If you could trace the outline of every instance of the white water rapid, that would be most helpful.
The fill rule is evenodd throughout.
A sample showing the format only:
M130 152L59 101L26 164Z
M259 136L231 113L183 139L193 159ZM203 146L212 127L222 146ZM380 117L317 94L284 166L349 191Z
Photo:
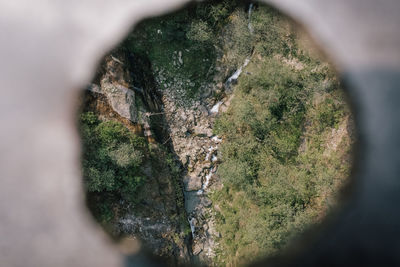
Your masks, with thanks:
M244 68L249 64L251 56L248 56L245 60L243 64L234 72L232 76L229 77L225 83L226 88L230 88L230 85L237 80L242 73ZM249 4L248 15L248 27L250 34L253 34L254 29L253 28L251 21L251 16L254 8L254 4L252 3Z

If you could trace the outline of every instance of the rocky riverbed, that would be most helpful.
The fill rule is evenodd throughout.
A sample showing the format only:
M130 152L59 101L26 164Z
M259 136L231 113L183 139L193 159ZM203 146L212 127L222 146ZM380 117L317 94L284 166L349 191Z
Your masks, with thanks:
M218 163L218 145L222 140L213 134L212 129L216 113L210 113L211 108L205 103L197 102L190 108L177 107L173 100L168 95L164 95L163 100L166 117L170 130L170 134L175 152L179 157L185 169L183 177L185 200L185 207L191 228L193 238L192 249L193 255L198 258L201 262L207 262L214 256L215 238L220 235L214 228L212 203L207 195L217 183L217 178L216 171Z

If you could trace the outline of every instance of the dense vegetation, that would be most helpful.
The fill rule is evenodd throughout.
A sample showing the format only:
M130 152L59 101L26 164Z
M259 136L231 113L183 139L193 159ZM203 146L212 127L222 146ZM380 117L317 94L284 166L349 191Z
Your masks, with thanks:
M332 131L337 134L347 128L349 112L330 65L322 63L314 56L308 52L309 48L303 47L300 39L287 21L273 10L260 6L253 14L254 35L248 40L254 44L254 52L250 63L246 69L247 75L241 76L234 92L234 98L227 112L218 119L214 129L215 133L225 138L221 149L223 161L218 170L219 175L224 186L221 191L214 191L213 198L214 204L217 208L218 228L222 235L216 264L238 265L261 256L275 254L286 245L291 238L322 217L334 202L332 200L349 172L349 155L350 139L347 135L332 141ZM329 142L334 142L335 148L329 148Z
M156 214L148 211L148 196L164 180L165 191L171 190L171 205L165 213L171 213L169 219L175 223L181 232L174 234L174 243L181 244L190 231L184 210L184 198L182 188L180 164L166 146L161 144L150 143L143 137L131 131L122 123L115 119L109 120L105 119L101 120L98 115L89 110L80 114L80 130L83 143L83 151L82 162L84 182L87 193L87 199L89 207L95 218L111 236L118 238L121 233L116 227L117 220L128 214L143 215L148 216Z
M88 192L88 199L91 209L98 221L105 225L113 219L117 217L117 205L121 200L131 202L137 201L136 193L139 187L145 183L146 179L142 171L143 160L148 154L148 147L145 139L136 135L131 132L123 125L116 121L102 121L92 112L86 112L81 114L80 119L80 125L84 152L82 161L85 186Z

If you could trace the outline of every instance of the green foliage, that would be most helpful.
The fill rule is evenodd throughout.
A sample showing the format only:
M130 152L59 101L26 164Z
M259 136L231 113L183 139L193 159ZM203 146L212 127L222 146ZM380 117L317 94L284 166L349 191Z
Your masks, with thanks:
M100 121L94 113L90 112L86 112L81 114L80 120L83 143L83 170L85 186L89 194L89 205L91 205L99 221L107 222L115 217L113 214L113 204L115 199L121 199L130 202L136 202L135 193L145 181L145 177L142 172L141 167L147 152L147 146L144 138L132 134L125 126L118 122L112 121ZM101 205L99 199L101 199Z
M122 168L126 168L130 166L136 167L136 168L141 166L142 160L144 156L142 152L141 151L132 149L132 148L131 144L125 143L124 143L120 145L114 150L110 151L109 155L110 155L111 159L120 167Z
M209 42L212 40L213 34L212 30L209 26L205 21L199 20L200 21L196 21L192 22L191 26L188 31L187 34L187 38L192 41L205 42Z
M323 129L327 127L337 127L337 126L344 114L342 106L340 103L335 103L333 99L329 98L326 98L324 102L319 105L319 108L317 116L321 129Z
M317 59L309 59L306 51L301 51L296 40L296 34L292 29L292 23L284 17L276 10L267 6L260 6L254 13L252 20L254 31L255 46L260 54L271 57L278 54L288 58L292 57L296 57L302 60L306 63L310 63L310 61L317 62Z
M253 37L250 32L248 28L248 14L243 11L244 7L238 8L233 11L223 28L218 40L218 46L219 54L223 54L222 61L220 65L221 68L229 70L229 73L233 73L238 67L242 65L245 59L250 56L253 48ZM225 80L228 77L224 77Z
M207 12L206 15L207 15L209 19L211 24L215 27L216 26L221 26L225 21L240 4L238 3L241 1L229 0L225 0L221 1L216 1L211 5L209 4L204 7L207 7L202 9Z
M348 113L343 96L339 91L332 70L327 66L323 66L318 59L311 57L307 51L299 49L295 34L290 28L286 20L270 8L260 7L254 12L253 19L254 34L251 41L254 46L254 56L245 71L250 75L242 75L234 92L234 97L228 110L217 119L214 128L215 133L225 138L221 147L222 161L218 169L218 173L224 185L224 189L214 192L212 196L214 204L220 208L217 214L217 228L221 232L220 247L216 259L217 265L239 265L262 256L276 254L287 245L288 241L323 215L329 207L327 203L349 171L349 164L342 161L349 153L349 139L347 135L347 145L327 155L326 148L332 129L343 123ZM296 69L282 59L292 59L303 67Z
M85 176L87 190L90 192L94 192L111 191L118 189L118 185L116 185L116 181L115 173L113 170L109 169L104 170L100 170L95 167L89 167L87 162L85 162L84 176Z

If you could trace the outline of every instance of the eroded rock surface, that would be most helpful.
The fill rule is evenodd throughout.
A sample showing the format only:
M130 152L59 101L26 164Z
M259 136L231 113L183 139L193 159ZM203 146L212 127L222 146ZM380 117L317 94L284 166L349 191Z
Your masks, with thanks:
M126 62L126 54L119 51L113 53L113 55L106 56L99 72L97 83L93 83L86 88L90 91L104 95L112 108L119 115L124 118L128 119L134 123L148 123L148 119L146 116L146 110L140 98L140 94L143 94L143 89L134 86L129 67L129 62Z

